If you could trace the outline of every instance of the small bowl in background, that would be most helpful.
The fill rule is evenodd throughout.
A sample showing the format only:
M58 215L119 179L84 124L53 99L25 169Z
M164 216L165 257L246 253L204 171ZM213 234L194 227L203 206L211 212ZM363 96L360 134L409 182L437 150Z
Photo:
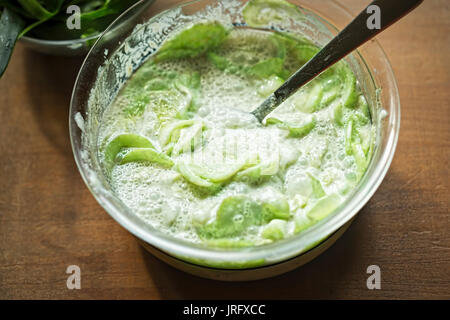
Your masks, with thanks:
M82 56L87 54L97 40L101 37L107 37L113 39L117 37L115 35L126 31L126 29L135 27L134 26L133 20L137 17L152 4L153 4L155 0L146 0L138 3L132 15L127 15L127 19L123 19L119 24L117 24L112 28L107 28L107 34L105 35L102 33L81 39L63 40L49 40L39 39L27 36L21 37L19 41L27 47L35 51L49 55L60 56Z

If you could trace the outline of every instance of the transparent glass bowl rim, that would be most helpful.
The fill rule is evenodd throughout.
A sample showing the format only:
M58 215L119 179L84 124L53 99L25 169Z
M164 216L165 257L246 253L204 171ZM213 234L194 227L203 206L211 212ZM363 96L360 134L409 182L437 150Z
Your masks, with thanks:
M398 140L400 125L400 103L397 85L390 63L384 51L376 39L372 41L370 45L378 50L379 58L383 60L386 74L388 78L393 96L389 101L393 102L393 107L385 120L392 123L392 127L386 134L387 144L381 151L379 161L370 165L375 167L364 185L360 185L353 198L347 200L329 216L314 225L300 234L266 245L243 248L230 249L212 248L183 241L159 232L152 233L147 230L143 222L127 217L122 211L128 209L115 197L109 197L94 191L88 178L89 167L81 160L81 153L74 141L80 134L75 123L74 116L79 111L74 103L77 92L81 87L80 82L88 61L104 35L119 21L137 6L141 4L146 0L142 0L131 7L117 18L102 34L87 55L80 70L73 89L69 115L70 138L74 157L81 175L88 188L102 207L123 227L138 238L155 247L173 256L184 258L191 260L224 263L238 263L263 260L275 263L291 258L308 250L312 244L322 241L352 219L369 200L377 190L386 175L394 156ZM306 9L327 26L337 29L333 24L323 18L310 8ZM173 6L168 10L180 8L193 4L202 0L193 0ZM167 10L165 10L153 16L148 21L164 14ZM351 18L351 15L346 9L339 5L340 9ZM364 62L364 57L360 55Z

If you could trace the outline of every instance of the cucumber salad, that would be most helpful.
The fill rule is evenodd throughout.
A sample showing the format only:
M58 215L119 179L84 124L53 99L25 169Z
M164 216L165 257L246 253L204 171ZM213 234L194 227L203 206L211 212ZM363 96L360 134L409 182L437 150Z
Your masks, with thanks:
M130 210L156 229L187 241L217 247L239 247L254 246L278 241L302 232L330 214L349 196L364 174L371 158L374 145L374 130L367 102L359 87L354 73L345 61L341 61L299 90L260 124L250 113L272 93L295 71L315 55L319 49L313 42L297 34L256 28L265 18L276 19L283 10L296 10L295 6L280 0L250 1L243 13L249 27L228 27L216 21L204 21L190 25L170 36L154 54L132 75L103 115L98 136L98 155L104 171L115 194ZM266 14L260 16L262 2L266 5Z

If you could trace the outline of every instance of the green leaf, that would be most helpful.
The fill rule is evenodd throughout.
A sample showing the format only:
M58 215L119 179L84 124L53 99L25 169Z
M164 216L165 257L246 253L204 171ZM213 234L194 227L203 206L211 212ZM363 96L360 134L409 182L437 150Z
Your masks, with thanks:
M8 64L14 48L14 46L20 32L26 23L18 15L7 8L5 8L2 13L0 20L0 77L2 76Z
M22 18L33 18L30 14L19 5L10 0L0 0L0 8L6 8L15 13L19 16L22 16Z
M218 22L207 22L203 23L200 23L182 31L173 38L166 41L158 51L155 57L156 62L167 60L185 58L193 58L201 55L219 46L224 40L227 37L228 33L227 29Z
M55 14L55 12L51 12L44 8L39 1L35 0L17 0L26 11L37 20L42 20L47 19ZM60 9L58 8L52 8L55 9Z
M132 5L138 0L86 0L78 1L46 0L44 9L52 14L43 19L38 19L29 25L23 34L30 32L30 35L41 39L56 40L67 40L81 38L98 34L105 30L117 16ZM67 17L66 8L72 4L79 5L81 9L80 21L81 23L81 29L75 29L69 30L66 25ZM38 9L35 5L31 10ZM25 2L29 2L29 0L21 0Z
M22 31L19 37L23 36L31 30L52 18L57 15L60 10L64 0L56 0L47 2L48 8L43 7L40 2L36 0L17 0L27 12L37 20L37 21L29 25L24 29Z

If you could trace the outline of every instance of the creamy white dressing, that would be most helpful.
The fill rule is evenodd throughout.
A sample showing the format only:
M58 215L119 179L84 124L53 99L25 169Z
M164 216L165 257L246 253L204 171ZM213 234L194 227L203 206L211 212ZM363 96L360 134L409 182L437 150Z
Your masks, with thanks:
M133 77L151 71L154 75L138 86L131 81L121 92L104 114L99 133L100 159L105 162L101 151L109 142L120 134L131 133L146 137L154 146L155 150L168 154L174 163L172 168L163 167L157 163L139 161L114 165L109 173L110 184L118 197L137 215L152 226L178 238L197 243L223 239L246 242L257 245L285 238L303 230L330 213L349 193L356 185L362 174L355 161L355 156L346 152L346 141L347 127L336 124L335 111L340 102L339 98L333 99L315 111L305 110L305 99L300 97L304 92L299 92L285 102L272 116L300 122L315 120L315 127L303 137L292 137L286 128L276 125L262 125L248 113L266 99L265 93L273 80L261 79L219 70L210 60L203 56L192 59L171 60L159 63L156 67L151 61L144 64ZM261 206L273 199L282 197L289 205L287 218L276 218L260 223L252 224L232 236L205 238L198 229L217 220L217 213L224 200L233 196L245 196ZM163 137L165 128L178 121L176 111L183 107L187 95L181 90L150 90L145 85L158 78L158 74L172 74L175 78L182 74L192 74L196 71L200 76L200 93L196 100L197 108L189 119L190 125L184 124L179 131L179 139ZM219 52L231 62L254 64L274 56L275 47L267 44L268 32L234 29ZM124 112L133 103L132 98L142 94L152 97L144 103L137 115ZM372 126L369 122L358 127L359 139L371 145ZM206 172L199 182L186 178L183 165ZM257 167L260 177L254 180L247 170ZM240 215L235 215L233 223L239 223ZM344 114L354 111L345 109ZM217 186L214 191L210 185Z

